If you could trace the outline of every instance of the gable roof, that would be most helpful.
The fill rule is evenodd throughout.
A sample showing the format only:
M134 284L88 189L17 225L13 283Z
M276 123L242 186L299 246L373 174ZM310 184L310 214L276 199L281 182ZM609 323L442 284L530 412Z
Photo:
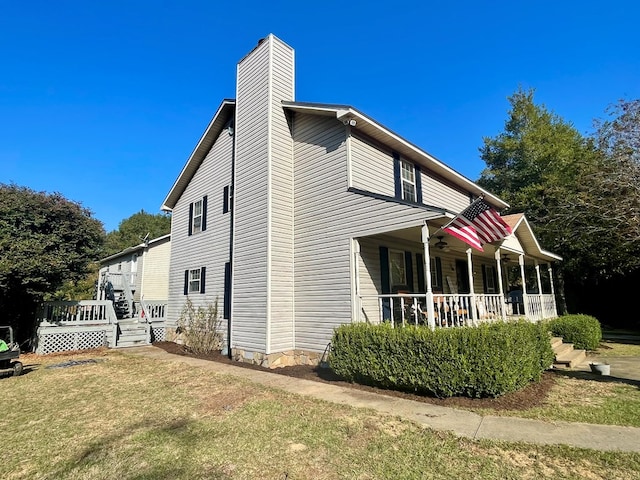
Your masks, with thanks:
M508 204L442 162L432 155L406 140L402 137L351 106L302 102L283 101L282 103L285 109L291 111L318 115L331 116L346 123L353 120L357 129L372 138L392 148L400 154L412 159L416 159L423 165L433 172L478 196L483 195L486 201L496 208L501 209L508 208Z
M221 103L205 131L191 154L182 170L160 208L164 211L171 211L175 206L178 200L195 174L200 165L212 147L215 141L235 112L235 99L224 99Z
M562 260L562 257L542 249L539 244L527 219L523 213L506 215L501 218L512 228L512 235L516 235L521 244L524 248L525 252L530 255L547 261L558 261Z

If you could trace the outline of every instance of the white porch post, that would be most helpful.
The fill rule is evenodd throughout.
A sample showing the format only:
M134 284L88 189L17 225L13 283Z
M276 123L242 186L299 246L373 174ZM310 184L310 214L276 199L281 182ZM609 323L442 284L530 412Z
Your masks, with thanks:
M476 302L474 288L473 268L472 257L472 249L468 248L466 251L467 256L468 272L470 295L471 300L468 309L470 309L472 313L472 320L475 326L477 322Z
M551 293L553 301L553 316L557 316L558 314L555 296L555 290L554 286L553 273L552 264L548 262L548 271L551 289Z
M522 289L522 293L524 309L525 317L529 320L529 315L528 296L526 290L525 267L524 256L522 253L519 257L519 261L521 277Z
M542 295L542 285L540 271L540 266L537 259L536 261L535 259L535 267L537 280L538 292L539 295Z
M429 231L426 222L422 225L422 239L424 251L424 257L425 269L424 267L425 276L427 311L427 318L429 326L433 331L435 328L435 315L433 297L431 277L429 243Z
M500 301L500 315L503 320L506 316L505 313L505 300L503 280L502 276L501 259L501 250L498 248L496 251L494 256L496 261L497 274L499 287Z

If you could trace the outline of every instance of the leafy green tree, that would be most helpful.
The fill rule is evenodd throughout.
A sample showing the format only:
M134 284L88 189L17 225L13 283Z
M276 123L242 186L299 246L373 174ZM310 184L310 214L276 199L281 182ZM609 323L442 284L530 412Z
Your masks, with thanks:
M111 255L119 252L125 249L142 243L145 238L151 239L159 237L170 233L171 225L171 216L164 214L150 214L142 210L121 221L118 229L108 233L106 243L106 255Z
M640 266L640 246L639 203L640 172L637 159L639 103L619 105L612 120L602 122L594 137L583 137L572 125L542 106L534 103L534 92L520 89L509 98L511 106L504 131L494 138L485 138L481 154L487 165L477 183L501 196L511 205L510 212L524 212L531 221L536 234L544 247L563 256L564 261L560 263L561 273L567 284L567 293L575 296L587 286L596 286L609 279L632 272Z
M86 276L88 264L99 256L104 240L104 230L101 222L91 217L91 212L78 203L68 200L58 193L49 194L14 185L0 184L0 322L14 325L21 340L31 337L33 330L37 305L47 294L52 294L66 282L79 280Z

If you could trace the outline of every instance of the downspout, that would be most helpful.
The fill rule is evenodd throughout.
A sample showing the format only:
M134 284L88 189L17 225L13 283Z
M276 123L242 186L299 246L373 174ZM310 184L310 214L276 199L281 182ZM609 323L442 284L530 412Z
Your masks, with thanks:
M235 109L234 112L234 120L231 125L229 133L232 137L231 178L232 178L230 187L229 196L230 231L229 240L229 275L230 279L229 284L229 315L227 321L227 355L229 359L233 358L231 345L232 335L233 289L234 289L233 274L233 256L234 234L235 191L235 153L236 147L235 124Z

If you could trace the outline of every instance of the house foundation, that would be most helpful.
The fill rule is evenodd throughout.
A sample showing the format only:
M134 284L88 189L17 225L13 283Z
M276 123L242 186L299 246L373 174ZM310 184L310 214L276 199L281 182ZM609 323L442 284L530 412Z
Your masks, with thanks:
M240 349L232 348L232 360L240 362L254 364L270 369L290 366L303 365L318 365L321 361L322 357L321 353L302 350L290 350L282 352L267 354L259 352L252 352Z

